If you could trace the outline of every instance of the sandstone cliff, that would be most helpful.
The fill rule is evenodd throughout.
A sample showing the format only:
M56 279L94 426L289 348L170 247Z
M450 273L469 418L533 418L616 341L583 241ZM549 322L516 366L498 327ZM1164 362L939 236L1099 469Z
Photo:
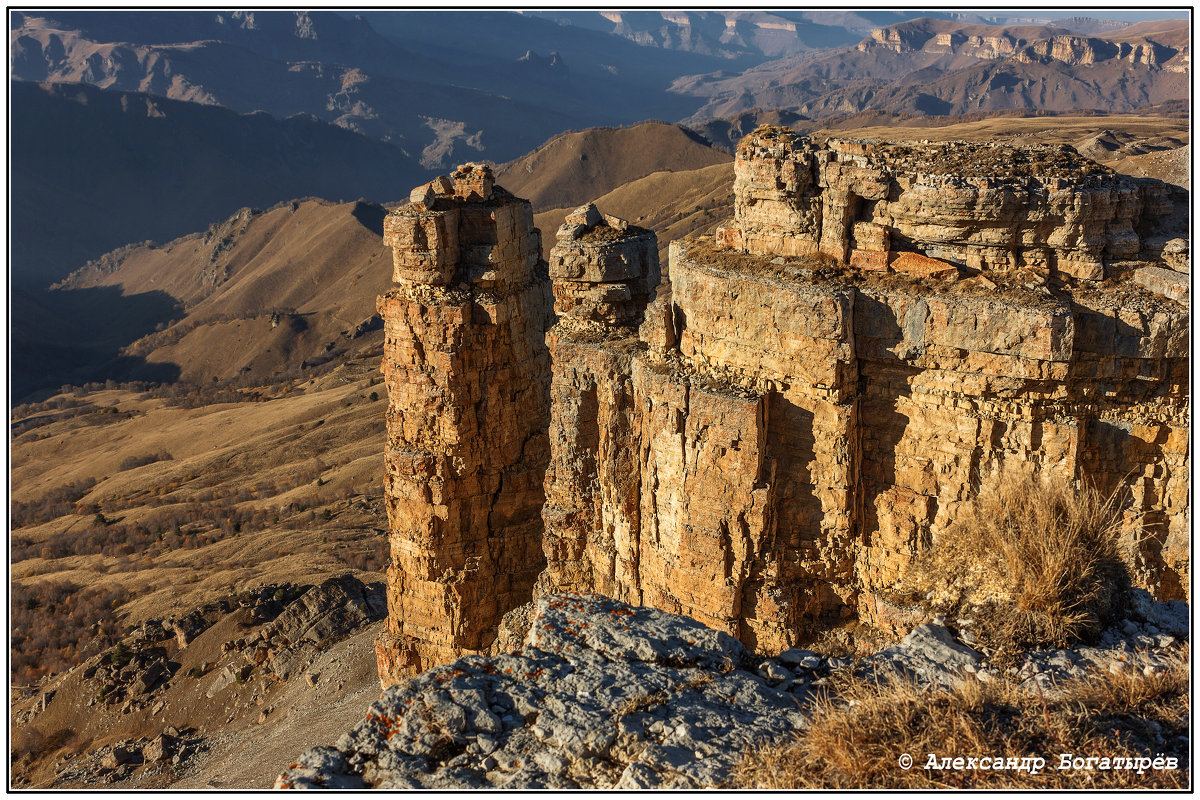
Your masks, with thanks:
M429 291L409 282L453 280L456 228L430 202L438 182L387 223L402 286L380 303L388 325L389 439L393 552L389 597L394 642L380 642L383 682L454 654L486 650L501 616L537 595L584 590L690 617L773 654L814 636L828 623L855 617L894 631L899 624L885 598L912 558L930 545L979 486L1011 471L1056 474L1126 491L1127 546L1135 553L1135 580L1163 597L1185 597L1188 578L1188 307L1140 288L1119 265L1142 250L1143 238L1173 212L1158 184L1126 182L1068 150L1016 151L958 145L918 148L835 141L827 150L766 130L738 148L734 223L717 235L671 243L668 277L660 287L655 236L586 206L569 215L550 254L556 322L550 327L543 283L528 283L524 318L470 313L465 293L454 319L433 317ZM521 375L528 393L497 395L492 426L449 426L447 419L478 419L472 396L414 387L424 348L447 348L470 316L476 337L441 359L485 349ZM451 486L476 489L460 466L486 457L513 425L536 443L474 502L481 511L468 519L445 514ZM463 540L523 556L464 569ZM544 331L551 364L535 346L522 359L509 341L535 339ZM520 612L502 622L504 641L513 642ZM448 378L424 368L420 380L440 387ZM544 495L527 484L544 469ZM484 376L461 371L450 374L472 384Z

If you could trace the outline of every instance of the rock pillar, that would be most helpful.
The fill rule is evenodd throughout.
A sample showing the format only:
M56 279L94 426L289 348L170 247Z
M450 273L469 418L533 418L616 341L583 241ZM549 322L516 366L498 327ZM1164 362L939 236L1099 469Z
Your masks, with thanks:
M381 683L385 686L429 667L490 648L501 616L531 599L533 583L543 567L542 536L543 477L547 460L549 358L544 338L551 311L550 287L530 204L495 186L488 166L471 164L412 191L409 205L391 213L385 220L384 242L393 248L395 287L379 298L378 308L385 321L384 372L387 390L386 498L391 531L387 628L376 644Z
M552 356L550 444L551 462L546 474L545 539L547 570L539 582L539 595L566 590L597 592L636 603L642 602L639 568L641 534L640 509L639 417L631 379L631 355L638 342L638 327L661 279L655 233L600 213L591 203L568 214L550 254L549 270L553 283L557 321L547 337Z

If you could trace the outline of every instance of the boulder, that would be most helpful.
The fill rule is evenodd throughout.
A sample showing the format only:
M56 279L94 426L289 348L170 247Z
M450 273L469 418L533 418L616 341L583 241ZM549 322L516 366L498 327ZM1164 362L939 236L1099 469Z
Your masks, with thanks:
M170 760L174 754L177 743L174 739L163 734L159 734L142 747L142 753L144 758L147 763L153 763Z

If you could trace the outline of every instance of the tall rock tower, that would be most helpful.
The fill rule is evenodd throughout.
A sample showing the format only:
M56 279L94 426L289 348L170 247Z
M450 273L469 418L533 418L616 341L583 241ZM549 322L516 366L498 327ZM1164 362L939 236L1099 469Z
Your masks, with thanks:
M387 414L386 484L392 558L388 573L388 628L376 642L380 680L385 686L427 668L489 647L501 616L531 599L533 585L545 562L542 549L543 478L548 458L549 359L544 337L552 310L550 285L530 204L495 186L489 167L471 163L412 191L410 203L385 219L384 242L393 248L395 287L378 299L378 308L386 323L383 368L389 399Z

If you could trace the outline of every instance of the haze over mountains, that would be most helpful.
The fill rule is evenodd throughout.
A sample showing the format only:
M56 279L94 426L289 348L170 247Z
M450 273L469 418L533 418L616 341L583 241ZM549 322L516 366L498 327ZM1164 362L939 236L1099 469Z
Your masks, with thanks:
M1187 98L1191 48L1186 23L1154 22L1125 25L1091 18L1022 25L972 14L871 11L673 11L393 12L189 11L127 12L66 10L10 13L11 280L14 291L14 385L21 390L95 377L178 376L165 356L157 367L120 355L121 348L188 313L198 301L167 279L124 284L72 283L71 291L44 292L45 287L114 249L148 240L163 243L219 225L245 207L265 209L302 197L387 203L402 200L411 187L467 159L495 162L500 184L533 201L549 247L557 220L572 206L602 196L635 221L671 236L712 227L728 201L729 148L759 123L781 124L808 131L900 120L915 125L954 121L955 115L1091 109L1108 112L1183 102ZM1186 172L1186 139L1120 151L1127 169L1138 174ZM290 356L249 363L291 368L313 355L304 346ZM1125 146L1119 134L1095 145L1103 155ZM83 297L104 298L112 314L97 316ZM183 370L190 376L229 377L215 366ZM690 131L668 123L632 124L650 118L687 121ZM212 277L217 261L187 267ZM104 270L125 257L110 256Z
M222 107L167 99L146 93L105 90L84 84L14 82L10 87L12 159L10 177L18 202L13 205L12 277L17 286L35 288L57 280L113 248L144 239L163 241L203 228L245 205L269 206L286 199L310 195L350 200L359 196L386 197L403 195L402 187L420 181L427 172L392 145L302 115L280 120L265 113L239 114Z
M1186 97L1189 84L1190 49L1188 24L1144 23L1094 36L1078 35L1065 28L1041 26L984 26L923 19L875 30L857 45L814 54L775 59L736 75L721 73L685 77L674 83L671 90L706 101L686 122L690 123L733 115L753 108L786 109L814 119L869 110L943 116L1014 109L1048 111L1091 109L1118 113Z

